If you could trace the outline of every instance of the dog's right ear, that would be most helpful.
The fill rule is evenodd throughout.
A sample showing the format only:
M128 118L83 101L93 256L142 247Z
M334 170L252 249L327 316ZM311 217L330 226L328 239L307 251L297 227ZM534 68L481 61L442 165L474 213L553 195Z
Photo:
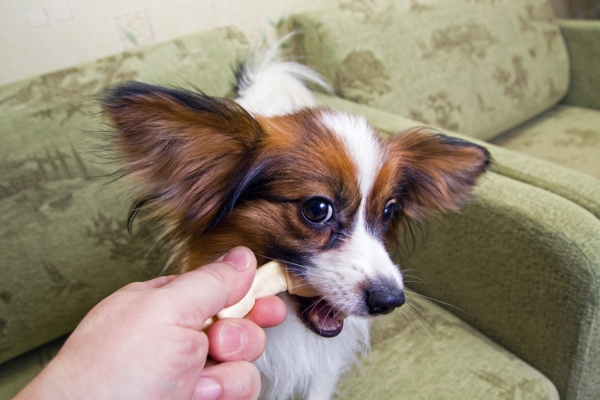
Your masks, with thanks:
M152 203L155 215L165 222L168 234L176 230L183 230L185 234L200 233L215 223L230 193L236 185L236 180L248 167L249 153L262 133L261 125L247 112L233 101L182 90L165 88L134 82L129 82L106 90L102 100L103 108L114 128L113 146L125 165L124 172L132 177L141 203Z

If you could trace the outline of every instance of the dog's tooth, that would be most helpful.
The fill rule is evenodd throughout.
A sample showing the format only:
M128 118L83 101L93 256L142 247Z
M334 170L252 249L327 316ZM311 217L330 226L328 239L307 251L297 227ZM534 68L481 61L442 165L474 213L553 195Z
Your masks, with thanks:
M315 313L311 318L312 322L316 324L320 323L319 322L319 317L317 313Z

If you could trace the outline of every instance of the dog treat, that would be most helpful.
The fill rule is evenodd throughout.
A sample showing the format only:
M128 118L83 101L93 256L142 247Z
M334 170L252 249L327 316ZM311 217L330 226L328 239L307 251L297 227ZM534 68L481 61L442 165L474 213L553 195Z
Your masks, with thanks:
M271 261L259 267L256 273L255 278L249 291L240 302L230 307L223 309L215 316L205 321L203 328L205 329L217 320L225 318L242 318L248 314L255 304L255 300L261 298L287 291L292 294L304 297L309 297L318 296L317 292L299 277L288 273L286 269L279 262Z

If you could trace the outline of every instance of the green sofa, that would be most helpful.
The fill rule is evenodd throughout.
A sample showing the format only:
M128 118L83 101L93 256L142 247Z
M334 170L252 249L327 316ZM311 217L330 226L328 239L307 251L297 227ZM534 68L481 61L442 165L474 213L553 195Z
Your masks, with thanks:
M475 200L462 213L431 222L414 235L400 236L398 256L412 290L406 305L393 314L377 320L373 328L372 352L339 382L340 398L463 399L558 399L600 399L600 281L600 184L593 171L579 172L526 154L487 143L496 163L477 188ZM117 167L104 154L101 131L105 130L95 97L108 84L133 79L158 84L198 88L211 95L232 97L233 66L249 52L251 46L239 29L227 27L133 51L0 88L0 132L2 136L0 180L0 269L0 399L10 398L52 358L66 336L94 303L126 283L158 274L166 256L148 241L149 227L135 226L133 237L127 233L126 220L130 199L124 186L110 175ZM415 125L431 124L475 141L496 140L507 132L512 138L555 109L585 109L586 115L600 115L594 93L600 92L600 81L585 48L600 42L600 26L553 21L543 1L508 2L453 0L415 2L341 1L338 6L290 17L285 27L302 31L293 38L293 55L320 71L334 86L339 96L315 93L322 104L364 115L387 135ZM478 83L457 75L474 76L480 59L504 69L504 56L495 52L510 39L541 60L528 78L522 103L510 106L512 95L497 104L495 92L477 93ZM467 40L466 48L457 45L458 55L433 45L436 32L442 32L441 42ZM427 70L442 56L458 65L468 64L470 68ZM542 54L539 37L553 38L552 54ZM514 33L505 27L516 15L524 18ZM411 60L410 40L426 54ZM533 36L528 29L530 19L542 25ZM464 18L467 34L452 22ZM448 87L446 97L427 94ZM535 40L530 43L516 37L523 32ZM501 114L480 116L482 107ZM543 86L553 97L541 95Z

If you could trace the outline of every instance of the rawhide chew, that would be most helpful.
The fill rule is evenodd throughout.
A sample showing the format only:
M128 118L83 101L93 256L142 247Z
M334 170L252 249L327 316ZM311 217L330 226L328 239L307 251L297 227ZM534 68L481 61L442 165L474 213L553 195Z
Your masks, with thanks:
M248 314L255 304L255 300L261 298L287 291L292 294L304 297L309 297L318 296L317 292L299 277L288 273L285 267L276 261L272 261L263 265L258 268L254 280L250 289L241 301L230 307L223 309L215 316L205 321L203 328L205 329L217 320L225 318L242 318Z

